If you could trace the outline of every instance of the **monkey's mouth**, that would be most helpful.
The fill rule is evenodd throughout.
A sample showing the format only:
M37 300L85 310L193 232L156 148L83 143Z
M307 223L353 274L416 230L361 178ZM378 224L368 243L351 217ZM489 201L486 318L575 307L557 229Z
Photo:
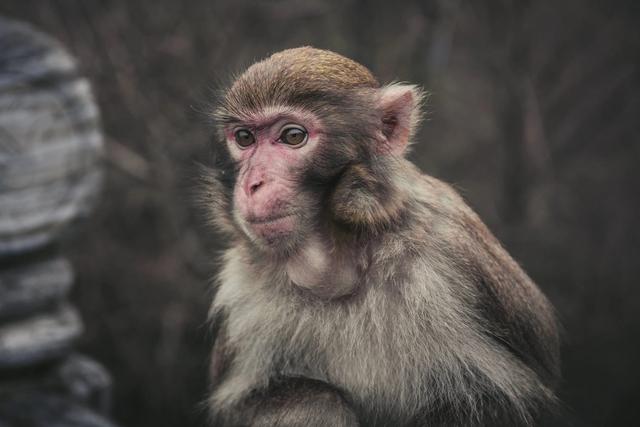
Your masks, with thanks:
M296 224L295 215L290 213L271 215L264 217L251 217L246 219L248 225L254 237L259 238L269 245L275 244L276 243L292 233L295 229Z
M262 225L272 223L286 219L294 216L294 214L288 213L283 214L277 214L271 215L264 217L259 217L251 216L246 219L247 222L253 226L256 225Z

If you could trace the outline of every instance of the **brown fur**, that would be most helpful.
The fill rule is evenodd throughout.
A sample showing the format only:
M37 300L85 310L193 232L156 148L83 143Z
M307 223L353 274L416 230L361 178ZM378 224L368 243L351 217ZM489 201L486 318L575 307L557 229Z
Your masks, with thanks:
M350 225L370 232L385 228L402 217L401 213L406 201L406 195L399 191L389 191L388 179L380 180L381 175L374 172L364 164L356 164L346 169L336 187L331 198L331 209L334 217L337 222Z
M228 119L245 115L246 108L255 111L271 105L290 104L298 94L315 94L333 90L350 90L360 88L376 88L380 85L367 68L347 58L332 52L308 47L301 47L276 53L264 60L253 64L238 78L227 92L222 105L216 115L221 118Z

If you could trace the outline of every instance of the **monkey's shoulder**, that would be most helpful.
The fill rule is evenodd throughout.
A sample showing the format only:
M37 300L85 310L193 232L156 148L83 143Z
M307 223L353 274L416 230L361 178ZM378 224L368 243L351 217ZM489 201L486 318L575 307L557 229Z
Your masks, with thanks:
M445 266L449 279L449 289L462 299L468 311L474 311L481 320L486 334L494 339L551 383L558 374L558 326L552 306L537 286L508 252L480 218L453 187L433 177L422 175L418 189L416 216L419 226L410 227L422 238L420 245L421 255L428 257L433 265Z

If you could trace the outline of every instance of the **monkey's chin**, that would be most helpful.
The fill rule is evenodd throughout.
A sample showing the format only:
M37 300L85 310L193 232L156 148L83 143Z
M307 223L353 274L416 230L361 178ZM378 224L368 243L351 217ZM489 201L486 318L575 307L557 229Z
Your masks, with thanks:
M295 228L296 230L296 219L294 215L284 215L286 216L272 217L248 222L248 227L250 236L254 242L264 249L276 251L284 251L289 250L292 244Z

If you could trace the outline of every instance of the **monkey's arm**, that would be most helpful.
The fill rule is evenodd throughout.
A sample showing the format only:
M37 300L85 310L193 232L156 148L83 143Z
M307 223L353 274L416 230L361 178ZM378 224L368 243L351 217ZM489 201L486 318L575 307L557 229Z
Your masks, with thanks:
M355 414L341 394L328 384L319 381L301 378L286 378L278 381L267 390L253 393L241 406L242 418L238 425L257 427L290 427L299 426L322 427L354 427L359 425Z
M544 386L552 388L559 375L559 342L557 321L552 306L537 286L507 252L477 215L454 189L432 177L423 176L426 203L432 213L428 228L428 239L438 243L435 249L445 258L444 262L460 275L463 281L470 284L473 292L466 296L466 305L471 308L480 322L481 331L500 346L506 349L533 372Z
M215 426L226 427L292 427L299 426L322 427L355 427L359 426L355 413L340 391L330 385L320 381L303 378L282 378L272 380L267 390L251 390L247 398L230 407L218 405L212 400L213 420ZM226 382L234 382L231 366L235 356L228 346L224 322L220 321L217 327L217 336L213 351L211 365L212 382L215 388L224 387Z
M429 425L438 426L452 425L452 420L456 420L457 425L482 426L510 426L529 425L554 404L553 389L559 375L558 333L556 321L552 307L540 290L506 251L477 216L451 188L436 184L431 221L427 227L430 239L434 242L433 251L440 253L442 265L447 265L452 276L453 290L462 284L458 296L473 317L479 333L487 337L488 349L496 352L496 358L512 364L513 381L520 384L527 383L526 389L537 390L525 396L521 403L532 418L523 418L517 408L509 404L511 398L501 395L500 389L481 385L476 390L489 392L480 394L475 406L466 412L445 402L424 408L408 425L413 426ZM500 353L514 356L504 358Z
M463 270L476 290L475 299L469 302L478 315L482 332L497 344L497 348L505 349L531 371L530 377L526 381L539 390L524 403L532 418L524 419L506 403L507 399L498 393L481 396L476 408L483 408L477 412L471 411L466 413L446 404L418 415L409 426L423 426L425 420L432 426L451 426L451 420L457 420L461 425L507 427L536 425L554 408L555 402L552 392L559 378L559 341L556 321L552 307L546 298L535 284L503 248L482 222L473 214L466 231L471 239L466 240L470 246L457 253L457 261L464 264Z
M556 319L551 305L536 285L503 248L483 224L478 219L471 233L478 250L471 252L470 265L476 265L470 271L474 282L477 287L479 299L476 306L487 322L487 333L503 345L537 374L543 384L552 388L559 375L559 340Z

